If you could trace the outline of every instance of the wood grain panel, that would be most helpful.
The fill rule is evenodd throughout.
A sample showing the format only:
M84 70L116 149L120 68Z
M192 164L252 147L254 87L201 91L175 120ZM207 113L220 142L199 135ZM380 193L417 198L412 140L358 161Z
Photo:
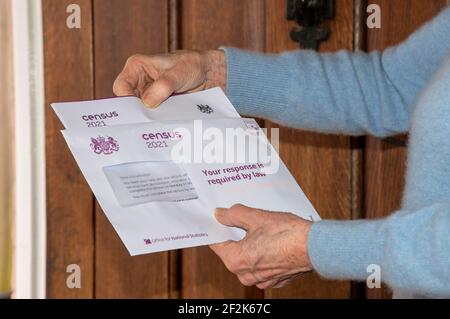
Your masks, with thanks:
M263 48L264 34L264 2L260 0L231 0L227 1L213 0L183 0L181 3L181 45L183 49L214 49L222 45L228 45L237 47L257 50Z
M351 219L352 196L351 182L352 158L351 139L347 137L322 135L285 128L280 128L280 153L281 157L314 205L321 216L325 219ZM267 298L349 298L351 294L351 282L337 282L324 280L314 273L310 273L301 276L291 284L281 289L266 290ZM266 51L271 52L279 52L299 48L298 43L291 41L288 34L295 23L286 21L284 3L276 0L266 0ZM335 51L339 49L353 49L353 23L354 5L352 0L342 0L336 2L336 16L334 20L329 22L331 33L329 40L321 44L321 51ZM267 127L280 127L276 124L267 122Z
M94 0L95 21L94 25L95 41L95 97L100 98L113 96L112 87L114 80L122 69L128 57L136 53L149 54L163 53L168 51L168 2L161 0ZM167 252L131 257L97 203L96 210L95 238L96 242L95 267L96 280L95 291L97 298L164 298L170 296L169 285L169 256Z
M181 28L180 41L183 49L214 49L222 45L229 45L256 50L263 50L264 32L264 1L255 0L244 1L238 0L224 1L216 0L186 0L181 2ZM263 296L261 291L253 287L248 288L241 285L237 278L226 269L218 257L207 247L202 247L182 250L182 297L187 298L250 298Z
M93 223L94 215L93 196L81 173L60 132L63 127L49 106L51 102L87 99L93 98L92 40L92 31L91 0L42 0L44 37L46 122L46 153L47 239L47 297L52 298L93 298L94 276L94 235ZM81 8L81 19L82 23L80 29L70 29L66 27L66 9L69 4L78 4ZM81 289L69 289L66 285L66 267L70 264L78 264L81 269Z
M367 218L379 218L388 215L400 207L404 184L406 156L406 136L400 136L384 140L368 137L365 155L365 192L366 196L365 209ZM393 1L386 0L370 1L377 4L381 7L382 18L382 29L369 29L367 33L367 50L381 50L391 45L399 43L426 21L432 18L439 10L445 6L447 1L443 0L422 1L418 0L399 0ZM391 294L387 288L381 289L367 289L367 298L390 298Z

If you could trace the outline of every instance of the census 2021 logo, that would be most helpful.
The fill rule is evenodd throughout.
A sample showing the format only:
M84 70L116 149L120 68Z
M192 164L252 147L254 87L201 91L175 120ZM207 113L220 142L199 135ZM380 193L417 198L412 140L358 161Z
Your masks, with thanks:
M119 150L119 145L117 141L113 138L108 136L108 137L99 136L96 138L91 138L91 142L90 146L94 153L99 154L109 155L113 153L114 152Z
M199 111L205 114L210 114L214 112L214 109L208 105L206 104L198 104L197 107Z

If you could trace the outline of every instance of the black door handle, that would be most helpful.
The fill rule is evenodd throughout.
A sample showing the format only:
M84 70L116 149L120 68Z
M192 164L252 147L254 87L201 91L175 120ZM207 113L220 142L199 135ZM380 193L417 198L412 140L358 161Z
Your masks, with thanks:
M330 32L329 28L323 24L323 20L334 18L334 0L287 0L287 20L296 21L299 26L291 30L290 36L293 41L299 42L301 48L317 50L321 42L328 39Z

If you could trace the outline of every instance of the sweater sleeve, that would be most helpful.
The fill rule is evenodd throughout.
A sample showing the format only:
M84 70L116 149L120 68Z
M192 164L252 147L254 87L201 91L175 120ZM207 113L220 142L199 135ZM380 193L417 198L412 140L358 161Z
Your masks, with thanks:
M408 168L402 210L383 220L339 222L335 221L323 221L313 224L308 240L309 254L315 269L325 277L346 279L364 280L368 277L367 266L374 264L381 267L381 280L399 292L430 297L450 297L450 143L447 142L450 135L450 54L420 96L414 110L411 121L410 143L408 161Z
M440 15L409 37L404 43L381 52L363 53L353 53L346 51L322 54L307 50L300 50L274 55L252 53L233 48L225 48L228 68L227 93L230 99L240 112L246 115L270 119L284 125L318 132L357 135L369 134L382 137L407 131L412 108L418 95L450 50L450 42L445 40L450 32L450 8L446 8Z
M336 279L347 279L365 281L372 271L369 266L375 265L380 267L381 280L395 290L406 291L430 297L450 297L450 203L440 203L412 211L400 211L383 220L367 221L321 221L314 223L309 234L309 256L316 271L324 277Z

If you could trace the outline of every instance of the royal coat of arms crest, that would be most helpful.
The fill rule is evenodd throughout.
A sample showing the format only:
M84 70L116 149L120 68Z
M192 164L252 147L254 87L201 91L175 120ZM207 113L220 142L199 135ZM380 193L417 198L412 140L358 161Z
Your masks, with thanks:
M113 153L114 152L119 150L119 145L117 141L113 138L108 136L108 137L99 136L96 138L91 138L91 142L90 146L94 153L108 155Z
M214 112L214 109L208 105L206 104L198 104L197 107L199 111L205 114L210 114Z

